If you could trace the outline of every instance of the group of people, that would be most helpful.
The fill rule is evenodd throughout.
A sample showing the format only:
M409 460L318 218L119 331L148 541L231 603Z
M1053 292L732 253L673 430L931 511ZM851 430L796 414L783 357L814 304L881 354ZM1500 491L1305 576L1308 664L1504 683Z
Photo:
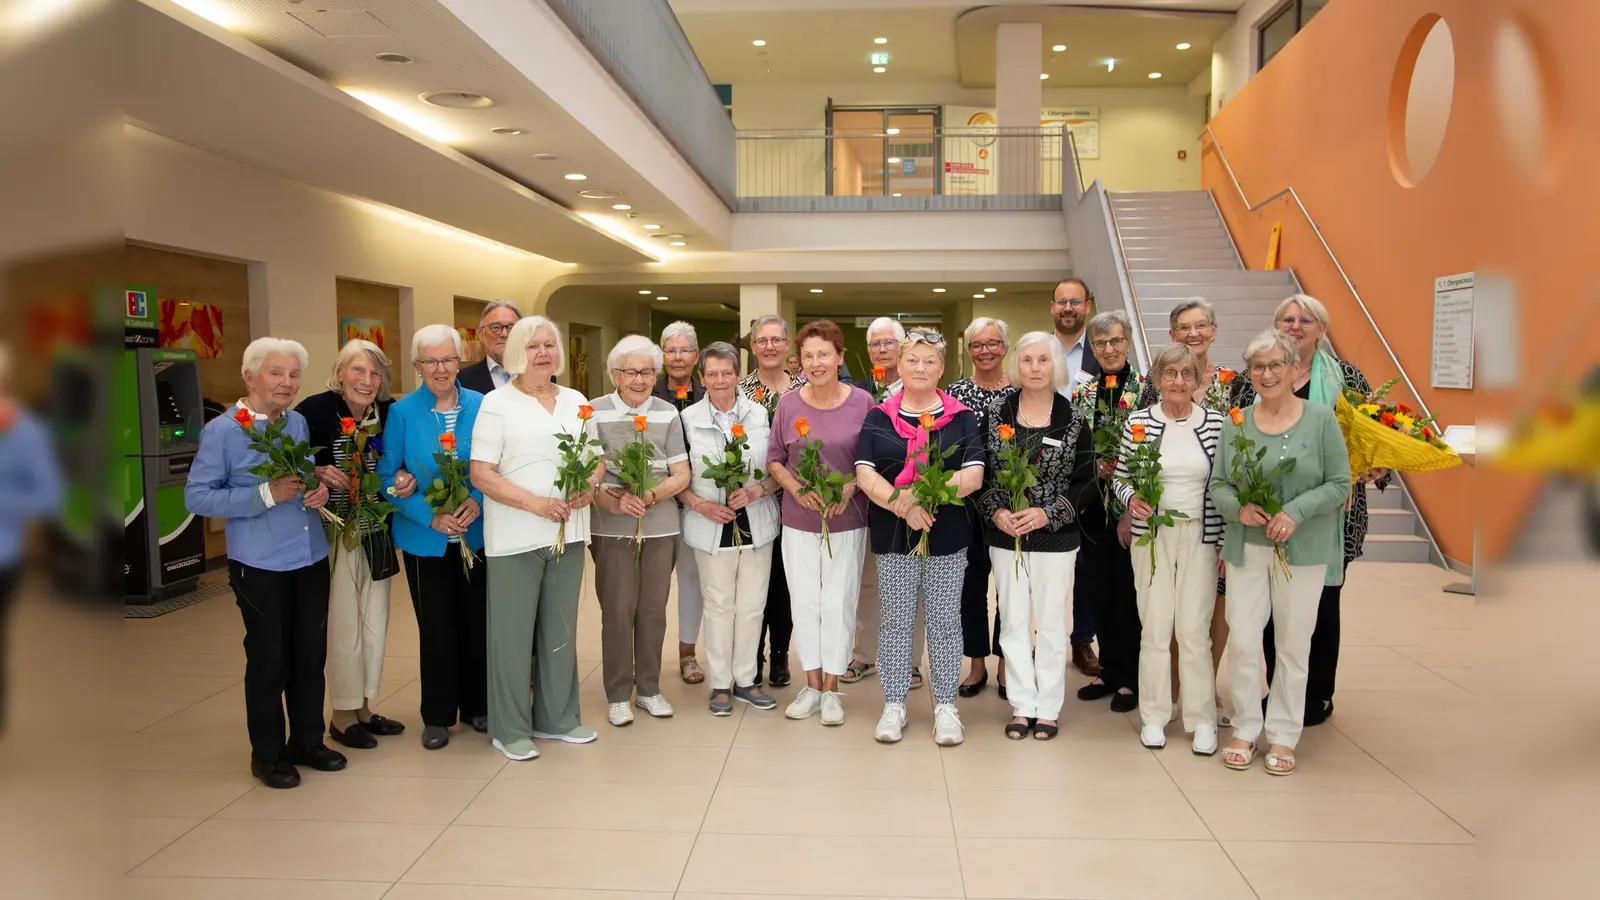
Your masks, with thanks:
M479 327L487 358L466 368L458 330L438 324L417 330L410 349L421 387L395 401L384 351L359 339L342 348L325 391L294 405L308 358L297 342L261 337L244 353L244 397L206 426L185 494L192 513L226 519L230 580L246 625L246 690L253 773L274 788L299 784L298 765L337 771L347 760L323 739L366 750L405 727L371 709L381 679L391 577L403 570L420 627L422 745L443 748L457 723L470 725L513 761L537 757L537 740L588 743L598 735L580 716L576 645L584 548L594 560L609 725L675 715L660 685L672 581L678 586L678 675L707 687L709 714L780 705L762 686L789 686L791 644L805 680L783 714L835 727L846 719L842 685L878 674L885 700L874 734L882 743L902 740L909 692L930 688L936 744L961 744L965 732L956 701L986 688L988 656L998 656L997 690L1012 706L1006 737L1047 741L1059 735L1069 662L1095 678L1077 696L1139 715L1144 746L1163 747L1177 692L1193 751L1242 770L1264 749L1266 772L1289 775L1301 729L1331 714L1340 583L1364 536L1367 472L1354 481L1332 403L1344 386L1366 389L1359 371L1331 355L1326 308L1302 294L1280 304L1276 327L1250 339L1240 374L1209 359L1216 317L1199 297L1171 311L1171 339L1142 374L1131 363L1133 324L1119 310L1096 314L1087 284L1068 277L1050 300L1054 329L1013 337L1004 321L980 317L962 335L973 374L946 386L947 337L884 317L867 329L871 379L844 382L844 333L832 321L755 320L747 346L754 370L742 373L740 349L721 341L703 347L687 322L617 341L606 358L613 393L591 399L557 382L567 363L558 325L496 300ZM286 436L316 448L314 478L291 469L267 478L256 436L278 420ZM1269 471L1281 512L1239 500L1239 455ZM365 519L330 546L322 522L375 502L393 504L387 523ZM1229 646L1233 739L1220 748L1215 672ZM997 600L992 644L988 619L991 576Z

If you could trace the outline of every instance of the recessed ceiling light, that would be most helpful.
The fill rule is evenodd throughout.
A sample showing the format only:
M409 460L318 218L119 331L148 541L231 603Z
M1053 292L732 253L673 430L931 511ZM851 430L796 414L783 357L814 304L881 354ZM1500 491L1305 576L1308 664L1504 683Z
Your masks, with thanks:
M884 37L876 37L873 42L880 45L888 43L888 38Z
M412 63L415 60L411 57L400 53L387 52L378 54L374 57L376 60L387 63L400 65Z
M1158 72L1149 73L1147 77L1151 79L1158 79L1162 77L1162 73Z
M993 293L997 292L997 288L991 287L987 287L983 289L983 293Z
M653 292L648 289L644 289L637 292L642 295L649 295Z
M582 181L587 179L587 175L580 173L568 173L563 177L567 180L572 181Z
M752 45L758 47L762 47L766 46L766 40L757 39L752 41Z
M898 197L902 196L902 193L898 192L894 192L890 196Z
M681 247L686 246L686 241L671 241L669 246L677 247Z
M551 161L556 159L556 155L545 152L541 152L533 154L532 158L539 161Z
M658 224L645 224L641 227L646 230L656 230L662 227Z
M886 72L886 67L882 66L878 66L873 68L873 73L881 74Z
M419 96L423 102L438 106L459 109L480 109L489 107L494 105L494 100L484 95L472 92L451 90L426 93Z
M1108 73L1113 72L1115 67L1116 60L1113 58L1108 58L1106 62L1108 69Z
M973 299L985 299L985 294L978 293L973 295L972 294Z
M933 291L935 293L942 293L946 292L946 289L941 287L942 288L934 288Z
M901 130L898 128L891 128L886 128L886 134L891 135L895 135L899 134Z
M1186 50L1191 48L1191 44L1187 42L1183 42L1176 45L1176 49L1181 50Z
M1050 77L1048 73L1040 73L1040 80L1046 80Z
M810 293L817 294L823 293L823 289L817 288L810 289Z
M901 158L897 157L888 157L887 162L891 164L897 164L901 162Z
M1054 52L1064 52L1067 48L1065 44L1057 44L1051 47Z
M524 129L512 127L499 127L491 129L491 133L506 136L511 136L522 135L527 133Z
M579 196L589 199L600 200L618 200L624 196L623 192L608 190L590 189L579 192Z
M654 298L659 301L665 301L669 299L669 297L663 295L659 295Z
M617 204L613 204L611 209L622 211L631 210L632 206L630 204L622 203Z

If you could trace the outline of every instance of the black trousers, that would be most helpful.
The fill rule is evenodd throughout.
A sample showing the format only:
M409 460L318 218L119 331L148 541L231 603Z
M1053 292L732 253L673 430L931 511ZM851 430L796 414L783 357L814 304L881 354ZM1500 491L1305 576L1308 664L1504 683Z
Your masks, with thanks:
M0 569L0 733L3 733L7 718L7 699L9 687L7 676L9 670L10 658L8 651L9 634L8 625L12 600L21 572L19 567L14 567Z
M789 589L785 573L781 544L783 535L781 528L773 544L772 559L768 591L763 620L763 642L758 642L758 658L765 658L764 646L774 651L788 651L791 642L793 630L793 619Z
M991 655L1004 658L999 642L1000 626L998 604L996 604L992 643L987 618L991 565L988 548L985 543L981 517L974 505L968 504L968 516L974 526L967 553L967 564L964 571L961 601L961 619L963 635L963 656L975 659L983 659Z
M330 567L325 559L309 566L282 572L260 569L229 560L229 576L244 623L246 662L244 683L247 709L247 725L254 758L266 762L276 762L288 744L304 750L323 744L324 730L322 718L325 690L326 629L330 583Z
M1341 586L1324 586L1319 601L1317 619L1311 642L1308 664L1308 677L1306 693L1306 709L1315 709L1333 700L1340 645L1340 614ZM1266 663L1267 683L1271 684L1276 662L1274 627L1270 617L1263 636L1263 646Z
M1099 645L1098 657L1102 668L1101 679L1110 687L1137 690L1141 626L1137 605L1130 551L1122 547L1117 538L1115 520L1108 524L1101 513L1096 513L1082 519L1082 539L1075 566L1075 598L1086 600L1092 612Z
M446 727L487 714L487 626L486 611L487 563L481 556L468 576L463 570L459 544L451 543L442 557L420 557L403 552L402 560L418 623L421 684L421 716L425 725ZM534 586L529 586L530 603Z

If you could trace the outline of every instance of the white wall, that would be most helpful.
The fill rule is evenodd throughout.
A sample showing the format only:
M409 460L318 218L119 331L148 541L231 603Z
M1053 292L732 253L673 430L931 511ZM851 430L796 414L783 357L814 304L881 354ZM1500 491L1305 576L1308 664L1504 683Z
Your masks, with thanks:
M1259 53L1257 30L1259 23L1284 4L1284 0L1246 0L1235 13L1235 24L1213 44L1212 61L1211 110L1213 116L1226 102L1234 98L1256 72Z

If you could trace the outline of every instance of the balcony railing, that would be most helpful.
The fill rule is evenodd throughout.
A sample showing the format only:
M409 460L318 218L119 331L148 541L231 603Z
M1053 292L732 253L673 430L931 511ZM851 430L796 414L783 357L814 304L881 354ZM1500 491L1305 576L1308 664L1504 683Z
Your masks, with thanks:
M1062 206L1062 133L1060 128L957 128L921 129L905 128L892 133L831 130L793 131L741 131L737 133L738 211L745 212L980 210L1060 210Z

